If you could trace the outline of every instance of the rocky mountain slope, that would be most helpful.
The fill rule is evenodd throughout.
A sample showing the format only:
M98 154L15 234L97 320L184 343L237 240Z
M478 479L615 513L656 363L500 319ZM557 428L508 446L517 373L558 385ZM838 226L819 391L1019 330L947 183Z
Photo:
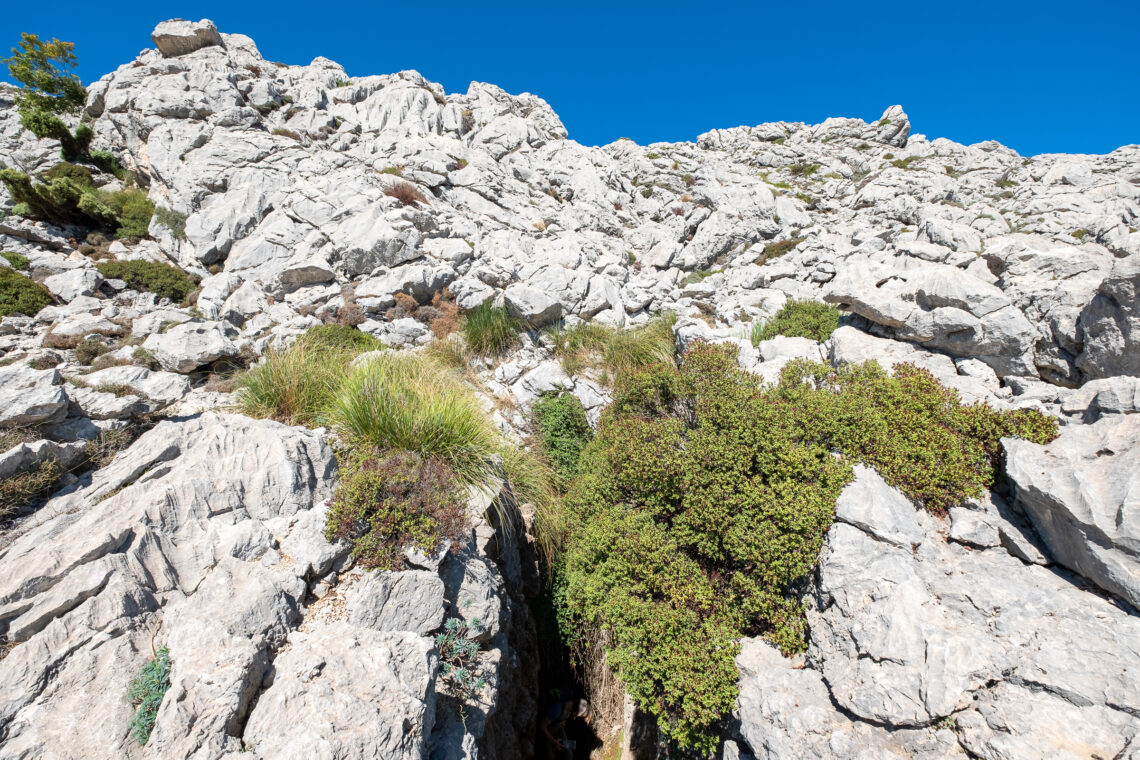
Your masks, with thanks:
M946 518L920 511L868 468L843 492L813 586L804 594L812 633L806 656L789 661L759 638L743 643L738 708L721 751L725 758L1140 758L1140 172L1140 145L1101 155L1021 155L992 141L969 146L917 136L899 105L871 124L853 118L712 130L691 143L577 145L543 99L479 83L456 95L412 72L353 78L325 57L299 67L264 60L248 36L218 33L212 23L164 22L154 33L155 47L89 87L86 112L101 148L137 177L157 209L146 240L89 245L76 230L8 215L0 220L0 249L16 253L53 302L33 316L5 316L0 327L0 426L39 431L0 454L5 479L51 458L70 462L98 434L131 429L141 414L164 418L115 459L92 473L65 476L54 499L7 530L0 553L0 757L530 758L536 708L534 629L524 600L536 584L521 515L515 530L478 520L467 545L443 557L413 557L406 572L362 573L322 532L337 463L319 433L219 411L232 397L205 375L221 361L248 362L328 319L348 319L390 346L414 349L435 339L429 325L402 310L400 293L426 305L445 288L462 310L498 301L536 328L591 320L623 328L672 310L679 348L699 339L739 344L741 366L771 380L791 358L917 363L970 402L1043 410L1062 420L1061 436L1049 446L1005 440L1009 491L953 508ZM565 373L537 328L505 359L473 367L503 429L524 432L529 406L543 390L569 389L595 419L610 397L597 376ZM488 687L478 708L460 715L439 686L439 654L431 637L447 617L481 620ZM160 645L176 664L150 740L141 750L126 735L132 707L118 694ZM782 337L752 345L748 331L795 298L836 303L849 314L825 343ZM201 278L195 305L176 303L99 272L97 258L170 262ZM0 163L32 175L57 163L58 146L21 128L10 90L0 90ZM90 372L75 353L87 335L107 345L105 368Z

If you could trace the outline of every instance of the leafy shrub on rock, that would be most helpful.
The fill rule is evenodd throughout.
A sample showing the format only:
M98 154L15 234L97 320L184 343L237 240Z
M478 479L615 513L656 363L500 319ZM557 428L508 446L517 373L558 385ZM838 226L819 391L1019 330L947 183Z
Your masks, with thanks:
M769 321L754 326L751 337L753 346L780 335L791 337L802 337L821 342L827 340L837 327L840 316L839 310L834 306L817 302L792 300L787 303Z
M453 470L439 457L426 457L407 451L395 451L384 454L375 451L349 456L341 469L341 482L327 517L326 535L329 540L346 539L352 541L352 557L365 568L398 569L404 547L413 546L430 555L445 541L457 541L466 526L465 495Z
M1020 435L1045 442L1055 435L1055 424L1036 412L998 412L984 405L962 406L955 392L941 387L927 372L901 364L890 375L873 363L839 369L807 361L790 362L777 386L767 387L736 365L735 347L698 343L685 354L680 367L654 366L624 382L601 420L597 437L583 449L576 478L566 498L561 553L556 565L563 632L574 643L606 641L607 660L639 707L656 716L663 731L681 745L708 751L715 743L713 725L734 706L737 676L733 661L740 636L763 634L788 654L804 648L805 620L796 592L816 563L840 491L852 477L851 461L866 462L915 501L935 511L979 493L992 482L1001 435Z
M670 311L642 325L627 329L621 329L593 322L581 323L573 327L552 333L555 351L560 356L563 370L569 374L574 374L586 367L604 367L608 380L616 381L652 365L672 366L675 361L675 347L673 331L677 316Z
M16 252L8 251L0 251L0 257L7 261L11 266L14 269L27 271L30 263L28 258Z
M154 205L140 189L130 188L111 192L100 190L91 183L90 172L83 167L74 167L83 171L66 170L52 175L54 169L44 174L45 182L35 183L28 175L13 169L0 168L0 179L16 203L14 210L21 215L59 225L73 225L112 232L120 239L145 238Z
M105 279L117 279L125 281L129 287L140 291L153 292L158 296L179 303L184 301L197 284L195 277L176 267L160 262L137 260L99 262L95 267Z
M0 266L0 317L5 317L16 313L33 316L52 303L52 297L45 287L12 268Z

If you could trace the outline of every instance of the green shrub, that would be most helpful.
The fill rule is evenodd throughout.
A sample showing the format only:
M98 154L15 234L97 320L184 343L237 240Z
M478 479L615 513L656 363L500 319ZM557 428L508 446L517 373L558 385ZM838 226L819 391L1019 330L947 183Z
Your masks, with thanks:
M8 267L0 267L0 318L16 313L33 316L52 303L52 297L45 287L13 269Z
M1071 233L1071 236L1081 241L1091 233L1086 229L1082 228L1076 230Z
M892 166L902 169L910 169L911 164L922 159L922 156L911 156L904 158L891 161Z
M938 510L979 493L992 482L1003 435L1020 435L1043 443L1056 435L1056 423L1035 412L997 412L984 405L962 406L957 395L914 366L898 365L892 377L873 363L840 369L801 360L787 365L777 386L767 387L737 366L734 347L698 343L684 355L680 368L656 366L629 379L603 415L596 438L581 452L577 476L565 500L560 553L555 571L560 627L580 652L589 642L605 642L607 661L639 708L655 715L665 734L681 745L707 751L715 745L714 725L734 707L738 675L733 662L740 637L762 634L788 654L804 648L806 623L796 590L815 565L840 492L853 476L852 460L876 467L887 481L929 509Z
M518 334L523 328L522 321L512 315L505 307L495 307L488 301L480 306L465 313L460 326L460 330L470 350L479 355L485 356L500 355L518 342Z
M131 180L131 175L119 162L117 158L109 151L96 150L90 152L90 156L91 162L101 170L111 174L121 181L126 182Z
M782 256L788 253L797 247L801 243L806 239L802 237L796 237L785 240L768 243L763 249L761 255L754 260L755 264L761 265L769 261Z
M331 541L340 539L352 541L352 557L365 568L399 569L404 548L413 546L430 555L435 553L443 541L457 541L467 525L465 514L466 495L454 471L442 459L405 451L381 452L367 449L348 455L340 467L341 481L326 520L326 537Z
M175 239L182 240L186 240L185 229L187 218L185 214L163 207L156 207L154 210L154 219L160 224L168 228Z
M90 335L78 343L73 350L73 354L77 363L84 365L90 365L96 358L105 354L113 349L103 340L102 336L96 335Z
M7 65L11 78L23 85L15 97L22 126L40 138L53 138L60 141L62 157L68 161L75 160L87 154L94 133L88 125L80 124L73 134L57 115L80 113L86 98L86 91L78 77L64 69L75 67L74 44L54 39L50 42L43 42L34 34L23 33L18 48L12 48L12 56L0 60Z
M29 269L29 259L26 257L16 252L6 251L2 251L0 255L5 260L15 269L25 271Z
M811 163L796 163L785 167L793 176L802 177L807 177L816 173L820 167L819 164Z
M560 483L564 486L569 484L577 472L578 460L582 450L593 436L582 403L571 393L553 393L542 396L533 406L531 412L535 428L544 451L553 464Z
M158 710L165 694L170 686L171 661L168 649L164 647L157 652L154 659L150 660L132 680L128 688L127 699L136 710L129 724L134 740L143 747L148 741L154 726Z
M772 318L763 323L758 323L753 326L751 337L753 345L780 335L791 337L803 337L822 342L828 339L837 327L841 312L834 306L817 302L790 300Z
M176 303L182 303L197 284L197 278L174 266L161 262L137 260L128 261L105 261L97 263L96 268L105 279L117 279L125 281L130 288L141 291L152 292L161 298L167 298Z
M1057 421L1031 410L997 412L983 403L963 406L956 391L942 387L929 372L907 364L896 365L891 376L874 362L834 370L823 364L797 361L785 366L780 385L782 396L814 417L818 434L852 458L874 467L887 482L899 489L913 501L934 512L942 512L970 497L978 497L993 484L1001 453L1000 438L1012 435L1043 444L1056 437Z
M1020 184L1016 181L1006 178L1002 178L995 181L995 185L999 188L1006 189L1017 186ZM1013 197L1012 193L1007 197Z
M117 239L139 239L147 236L149 224L154 211L154 205L143 191L134 188L110 192L101 192L99 197L112 212L116 220L115 235Z

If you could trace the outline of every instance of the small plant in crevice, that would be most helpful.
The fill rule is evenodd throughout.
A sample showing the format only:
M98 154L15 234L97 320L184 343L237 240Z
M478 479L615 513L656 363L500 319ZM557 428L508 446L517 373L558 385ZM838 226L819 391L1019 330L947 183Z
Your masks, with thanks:
M422 204L427 205L429 202L425 194L415 185L407 181L400 180L388 185L383 191L385 195L394 198L401 203L402 206L413 206L417 204Z
M440 656L440 672L447 693L463 702L474 701L486 685L486 680L477 675L478 655L481 649L481 644L472 637L482 629L481 620L477 617L467 621L457 617L447 619L442 629L435 637L435 643Z
M164 207L156 207L154 211L153 217L155 221L169 229L173 237L178 240L186 240L185 228L187 219L187 215Z
M148 662L132 680L128 688L127 699L135 708L135 712L129 724L133 738L140 746L144 746L148 741L154 726L158 710L164 696L170 685L171 661L168 649L164 647L156 652L154 658Z

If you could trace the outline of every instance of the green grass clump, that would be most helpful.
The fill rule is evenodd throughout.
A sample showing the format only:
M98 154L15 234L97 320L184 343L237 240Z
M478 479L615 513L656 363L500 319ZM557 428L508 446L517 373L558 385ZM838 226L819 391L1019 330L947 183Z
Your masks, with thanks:
M237 406L242 413L252 417L269 418L294 425L319 426L326 424L329 410L355 352L347 350L330 348L318 342L308 342L302 338L286 349L268 348L261 361L237 376L238 389Z
M502 447L501 438L479 406L474 396L454 375L422 357L389 352L350 370L340 385L331 408L332 422L347 438L368 444L378 449L411 451L427 457L440 459L449 465L466 485L491 486L499 476L496 456Z
M28 258L16 252L8 251L1 251L0 256L8 262L14 269L28 271L30 262Z
M518 342L518 334L523 328L522 321L512 315L505 307L495 307L489 301L465 313L459 328L469 349L478 355L487 356L500 355Z
M1020 185L1017 181L1006 178L1002 178L995 181L995 184L998 188L1007 189Z
M754 346L779 335L790 337L803 337L822 342L828 339L837 327L840 313L836 306L810 301L791 300L766 322L754 324L750 338Z
M554 331L551 335L555 352L560 358L563 370L568 374L575 374L587 367L599 367L605 369L605 382L617 382L634 371L658 364L673 365L675 358L675 343L672 329L677 317L671 312L666 312L643 325L625 330L598 323L581 323L571 328Z
M582 404L573 394L563 392L544 394L532 407L531 412L534 426L543 450L552 463L560 483L564 486L570 483L577 472L578 462L581 452L593 435Z
M158 710L164 696L170 685L171 662L168 649L164 647L157 652L154 658L147 663L129 684L127 698L136 709L129 724L134 740L143 747L148 741L154 726Z
M53 299L45 287L10 267L0 267L0 318L15 314L23 314L27 316L34 316L43 308L51 304Z
M819 164L811 163L796 163L786 167L789 172L794 176L801 177L807 177L816 173L820 167Z
M152 292L162 298L167 298L176 303L182 303L197 284L197 278L174 266L160 262L137 260L99 262L95 267L105 279L117 279L125 281L130 288L141 291Z
M34 467L0 481L0 520L19 513L54 491L63 473L63 469L56 458L48 458ZM5 447L0 453L7 451L9 447Z
M735 704L738 674L733 661L741 637L763 635L787 654L803 650L807 625L796 589L814 569L840 493L853 476L852 462L869 464L916 502L935 512L982 492L993 480L1003 435L1018 435L1043 443L1056 436L1056 423L1035 412L998 412L984 405L963 406L954 391L941 387L927 371L898 364L891 376L873 363L834 370L829 365L798 360L787 365L777 386L767 386L737 366L734 346L698 344L684 355L680 367L654 367L629 379L602 417L596 437L582 450L576 478L566 497L554 577L561 631L579 651L604 644L606 660L638 707L654 715L666 736L680 745L708 753L717 743L715 727Z
M1071 236L1081 241L1091 233L1086 229L1082 228L1076 230L1071 233Z
M910 156L908 157L891 161L892 166L902 169L909 169L912 163L921 160L922 157L918 156Z
M320 350L351 351L359 353L364 351L381 350L387 348L379 339L352 326L336 324L326 324L309 328L297 341L308 347Z

